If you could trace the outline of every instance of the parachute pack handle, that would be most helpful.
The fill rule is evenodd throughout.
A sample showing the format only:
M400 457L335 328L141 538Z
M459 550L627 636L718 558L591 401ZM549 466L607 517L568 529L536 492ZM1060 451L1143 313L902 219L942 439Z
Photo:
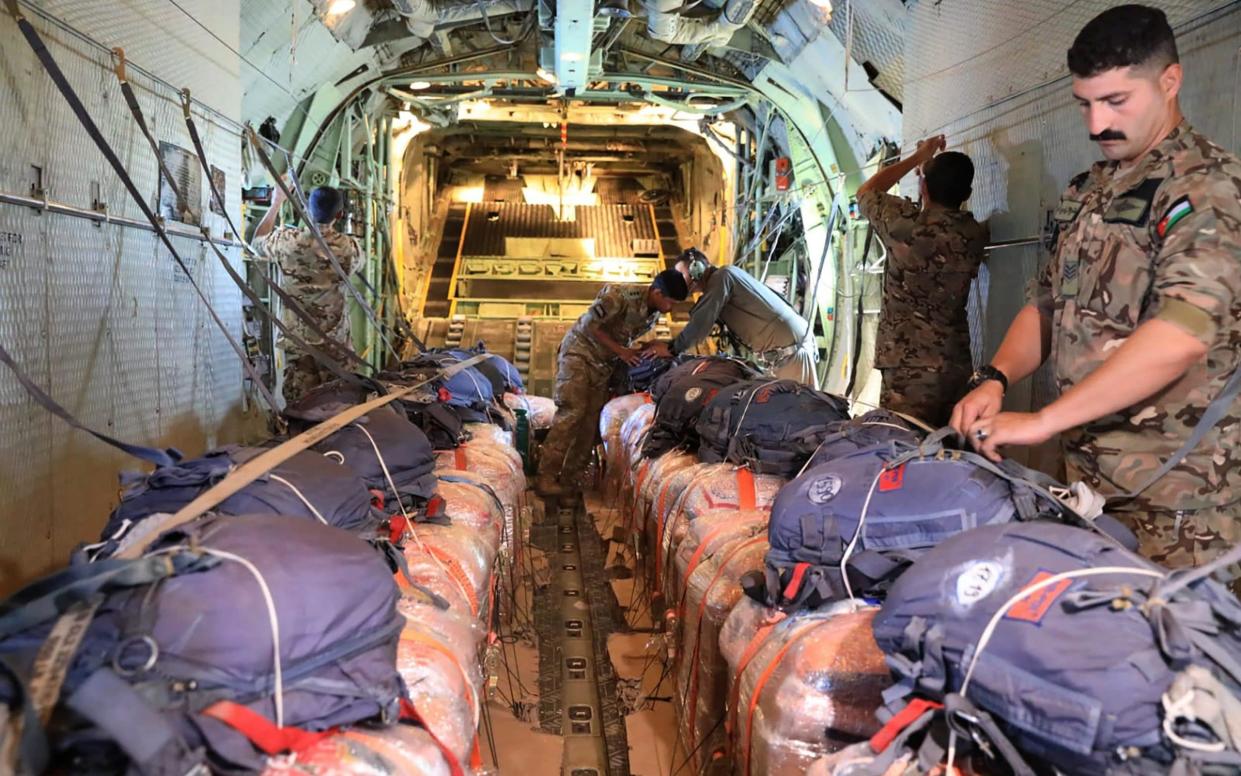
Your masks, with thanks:
M945 718L950 726L960 734L973 736L973 731L979 731L984 735L1011 770L1014 776L1036 776L1035 772L1021 755L1019 751L1001 730L989 713L977 708L974 704L959 694L950 693L945 696ZM969 727L964 727L961 723L966 723Z
M243 369L275 418L279 418L279 406L242 346L234 337L216 311L169 237L162 220L151 209L114 150L105 138L47 48L41 37L21 11L16 0L3 0L14 17L26 41L92 141L109 164L149 223L160 241L166 248L207 310L214 323L229 344L240 361Z
M0 361L9 368L30 397L48 411L74 428L87 433L109 445L130 455L158 466L175 466L182 458L182 454L174 448L160 449L127 443L86 426L48 395L27 375L21 370L5 348L0 345Z
M453 375L488 358L497 357L492 354L481 354L466 360L456 363L413 385L349 408L300 434L266 451L236 468L214 486L202 493L176 513L164 527L165 532L199 517L274 468L299 453L310 448L373 410L409 395L431 382ZM148 537L118 551L116 558L134 558L140 556L153 537Z
M358 377L347 370L321 348L304 340L267 305L233 267L231 263L211 238L209 229L204 225L200 230L228 276L253 306L286 337L338 377L350 383L360 384ZM182 107L197 157L204 170L213 199L236 236L237 230L226 210L223 198L217 187L190 112L191 103L189 89L183 89L181 93ZM123 82L122 88L131 111L170 186L180 200L181 194L160 153L154 137L149 131L140 107L128 85ZM298 304L289 307L296 315L300 309L304 321L320 339L326 348L330 342L338 345ZM261 273L271 289L284 301L288 296L265 273ZM341 345L340 349L353 357L355 361L369 366L346 346Z

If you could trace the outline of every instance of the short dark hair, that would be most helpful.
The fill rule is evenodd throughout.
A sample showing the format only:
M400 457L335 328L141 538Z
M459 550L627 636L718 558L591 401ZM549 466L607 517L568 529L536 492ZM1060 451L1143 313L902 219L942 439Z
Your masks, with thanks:
M938 154L927 163L923 172L929 198L936 204L946 207L956 208L970 198L975 170L972 162L966 154L953 151Z
M653 280L651 285L666 296L676 301L684 301L688 296L688 289L683 275L675 269L668 269L659 273Z
M1067 63L1072 75L1083 78L1089 78L1111 69L1134 66L1155 65L1161 70L1179 60L1174 34L1163 11L1149 6L1132 4L1114 7L1099 14L1081 29L1067 53Z
M317 224L328 224L334 222L344 206L344 197L338 189L326 186L320 186L311 191L309 199L309 208L311 216Z

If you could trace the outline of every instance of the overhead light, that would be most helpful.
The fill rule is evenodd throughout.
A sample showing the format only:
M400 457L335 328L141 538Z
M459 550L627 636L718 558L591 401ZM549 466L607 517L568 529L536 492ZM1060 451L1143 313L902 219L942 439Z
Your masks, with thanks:
M810 4L829 13L834 9L830 0L809 0Z
M543 67L539 67L536 71L536 76L541 80L551 85L555 85L557 82L556 76Z
M576 62L581 60L583 56L580 52L572 51L567 51L562 53L560 57L562 61L569 62Z
M415 81L410 84L410 89L418 91L429 89L432 85L429 81Z
M331 16L337 16L350 12L356 5L356 0L330 0L326 13Z

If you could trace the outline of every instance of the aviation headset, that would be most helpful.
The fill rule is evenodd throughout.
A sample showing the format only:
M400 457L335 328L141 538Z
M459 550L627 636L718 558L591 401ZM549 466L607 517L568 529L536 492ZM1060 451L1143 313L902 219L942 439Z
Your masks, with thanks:
M710 264L706 256L700 251L693 246L682 253L682 259L687 262L689 277L691 281L700 281L710 266Z

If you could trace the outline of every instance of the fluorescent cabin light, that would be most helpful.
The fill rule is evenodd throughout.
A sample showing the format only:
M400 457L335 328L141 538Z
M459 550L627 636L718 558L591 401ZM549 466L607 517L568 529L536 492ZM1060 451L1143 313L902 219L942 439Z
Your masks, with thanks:
M334 16L341 15L350 12L356 5L356 0L332 0L328 5L326 14Z
M429 81L415 81L410 84L410 89L418 91L429 89L432 85Z

